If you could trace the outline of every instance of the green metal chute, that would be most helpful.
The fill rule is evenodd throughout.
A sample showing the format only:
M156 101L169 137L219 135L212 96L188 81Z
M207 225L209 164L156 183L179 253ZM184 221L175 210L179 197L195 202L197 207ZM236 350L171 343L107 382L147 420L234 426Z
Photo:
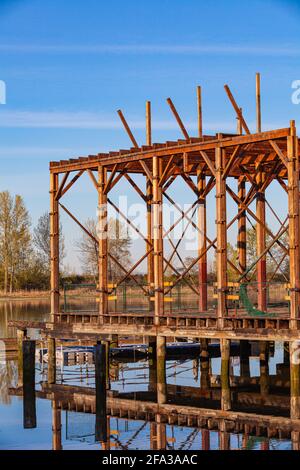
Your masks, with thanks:
M275 316L275 314L268 313L260 310L256 308L249 298L247 290L247 283L241 283L240 285L239 292L239 296L242 303L248 314L252 316Z

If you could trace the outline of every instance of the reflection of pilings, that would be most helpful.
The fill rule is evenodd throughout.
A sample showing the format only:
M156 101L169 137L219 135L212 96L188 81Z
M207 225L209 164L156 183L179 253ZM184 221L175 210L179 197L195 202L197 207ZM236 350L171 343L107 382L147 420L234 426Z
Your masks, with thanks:
M300 419L300 383L299 376L300 372L299 357L299 341L295 341L290 343L289 347L290 351L290 397L291 401L290 408L290 412L291 418L296 419Z
M149 363L149 385L148 387L149 391L153 392L156 391L157 387L157 362L156 357L152 357L154 358L149 358L148 365Z
M299 451L300 449L300 432L298 431L293 431L291 432L292 450L296 450Z
M157 342L156 337L149 337L148 344L148 355L151 357L155 357L156 359L157 351Z
M263 396L268 395L269 391L269 364L268 366L269 358L269 343L265 341L261 341L259 342L260 360L260 387L261 395Z
M157 448L158 450L162 450L166 449L166 424L162 423L161 421L161 417L158 413L156 416L157 430Z
M240 343L240 376L243 377L250 377L250 368L249 359L251 351L250 345L249 341L245 340L241 340Z
M224 339L220 339L221 359L221 409L226 411L231 409L231 401L230 384L229 380L230 348L230 340Z
M17 330L17 337L18 357L18 385L20 388L23 384L23 341L27 333L23 330Z
M201 432L201 436L202 450L210 450L210 431L207 429L202 429Z
M269 439L266 438L262 440L260 444L260 449L264 451L270 450L269 449Z
M52 449L55 450L62 450L62 440L61 431L62 427L61 420L61 410L57 405L57 404L56 400L52 401Z
M157 450L157 424L154 422L150 422L150 450Z
M95 440L102 442L107 442L107 426L106 403L106 346L103 344L97 344L94 351L95 357L95 377L96 399L96 412L95 435Z
M166 374L166 337L158 336L157 339L157 400L160 405L166 403L167 397Z
M53 384L56 382L56 342L54 338L48 338L48 383Z
M230 435L227 431L226 428L226 422L223 420L221 420L219 426L219 449L222 450L230 450Z
M208 339L201 338L200 341L201 350L200 353L200 385L201 389L205 390L209 388L210 384L209 371L209 360L208 343Z
M29 340L24 340L23 343L23 425L25 429L34 428L36 427L36 413L35 390L35 341Z
M284 342L283 345L283 358L284 364L289 364L289 344L288 342Z

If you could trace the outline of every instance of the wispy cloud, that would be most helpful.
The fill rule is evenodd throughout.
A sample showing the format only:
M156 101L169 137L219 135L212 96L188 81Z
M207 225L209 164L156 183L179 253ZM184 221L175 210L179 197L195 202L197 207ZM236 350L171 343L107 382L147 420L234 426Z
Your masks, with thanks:
M35 111L13 110L9 111L2 111L0 114L0 128L43 128L64 129L117 130L124 128L117 115L105 117L99 113L95 113L86 111L74 112L67 112L47 111L43 112ZM206 121L204 124L207 132L235 132L236 128L236 124L233 118L232 122L218 121ZM179 130L178 125L174 119L168 120L153 120L152 125L153 130L162 131L169 131ZM129 121L130 127L137 130L145 130L145 121L141 118L136 118ZM186 121L185 124L190 131L197 131L198 125L196 121ZM271 122L263 124L265 129L279 128L284 124L280 123ZM248 122L249 127L255 127L255 122ZM66 149L56 149L58 153Z
M147 54L156 55L160 54L187 55L219 54L238 55L284 56L300 56L300 48L289 44L281 45L283 44L262 45L221 44L211 45L187 45L141 44L137 45L99 44L76 44L72 45L58 44L0 44L0 52L19 53L25 53L30 54L39 53L62 54L134 54Z

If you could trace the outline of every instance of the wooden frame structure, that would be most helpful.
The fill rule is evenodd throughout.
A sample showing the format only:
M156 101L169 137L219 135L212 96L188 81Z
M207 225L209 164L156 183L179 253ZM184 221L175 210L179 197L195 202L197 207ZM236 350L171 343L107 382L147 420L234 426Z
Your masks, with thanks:
M294 121L286 128L261 132L260 86L260 75L256 74L256 98L257 128L255 133L251 133L242 112L229 87L225 84L225 91L236 114L238 126L236 134L203 135L201 95L201 88L197 86L198 137L190 137L171 99L166 99L184 137L180 140L161 143L152 143L151 126L151 103L146 102L146 145L139 146L121 110L117 112L133 145L130 149L50 163L51 275L51 321L47 326L49 335L58 335L61 328L73 335L125 332L136 332L136 327L143 334L167 336L170 332L178 336L259 339L273 339L294 340L299 338L299 299L300 277L299 238L299 157L298 140ZM98 246L99 260L99 312L89 316L74 314L63 315L60 311L59 294L59 211L61 207ZM154 294L153 311L147 314L111 313L108 306L109 289L108 268L109 256L124 275L121 282L129 278L139 284L133 272L146 258L148 267L148 287L140 285L141 290L147 295L152 284ZM256 265L258 298L257 308L265 314L257 318L242 310L240 315L231 316L227 306L229 287L227 271L229 266L236 272L240 282L244 282L251 267L247 266L246 223L248 215L256 224L257 247ZM199 233L198 256L180 272L164 254L164 240L179 221L167 229L164 227L162 205L164 199L175 206L181 214L179 220L187 220ZM110 203L118 213L145 241L146 253L128 270L108 251L107 236L107 207ZM289 293L290 307L280 311L275 317L268 315L266 293L266 256L274 244L280 246L284 258L289 257ZM84 173L88 174L98 194L98 205L99 239L95 238L88 230L61 202L64 195ZM109 193L124 177L147 206L147 233L145 237L134 224L110 200ZM164 298L182 279L199 298L199 311L191 315L184 313L171 316L165 313ZM280 229L276 234L270 229L266 217L266 190L274 180L278 182L288 200L288 214L283 222L272 209L280 223ZM167 192L171 184L180 176L195 195L196 200L185 213ZM215 312L208 312L207 273L207 253L210 248L215 249L217 272L216 292L217 304ZM206 209L206 198L213 188L215 192L216 222L216 236L213 241L207 236ZM236 221L238 225L238 264L227 258L227 232ZM175 273L176 279L172 286L165 286L163 275L167 266ZM227 217L227 198L233 199L237 206L237 214L229 221ZM198 264L199 286L192 285L188 276L191 269ZM137 185L132 175L144 175L146 184L146 192ZM289 247L282 243L281 236L288 232ZM197 224L192 219L192 210L198 211ZM256 212L249 207L256 200ZM232 187L231 181L236 181L236 192ZM173 245L173 253L177 253L178 245ZM271 241L270 245L266 244L267 234Z

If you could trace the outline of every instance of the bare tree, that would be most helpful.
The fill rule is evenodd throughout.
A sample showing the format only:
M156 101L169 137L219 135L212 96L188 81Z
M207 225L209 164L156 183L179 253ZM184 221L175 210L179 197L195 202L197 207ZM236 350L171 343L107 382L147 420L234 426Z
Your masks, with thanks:
M130 251L131 241L124 224L123 224L117 219L110 218L108 221L108 252L121 263L125 268L128 267L130 260ZM84 233L79 241L75 243L80 252L80 259L85 273L93 276L95 282L97 282L98 276L98 244L90 237ZM117 280L121 274L120 269L109 256L108 261L108 274L109 280L113 282ZM88 219L84 224L92 236L97 240L97 222L93 219Z
M33 231L33 242L36 249L41 260L49 267L50 265L50 215L47 211L39 217L39 218L36 226ZM59 240L59 258L60 264L65 256L65 250L64 237L62 231L62 227L60 223L59 227L59 231L60 235Z

